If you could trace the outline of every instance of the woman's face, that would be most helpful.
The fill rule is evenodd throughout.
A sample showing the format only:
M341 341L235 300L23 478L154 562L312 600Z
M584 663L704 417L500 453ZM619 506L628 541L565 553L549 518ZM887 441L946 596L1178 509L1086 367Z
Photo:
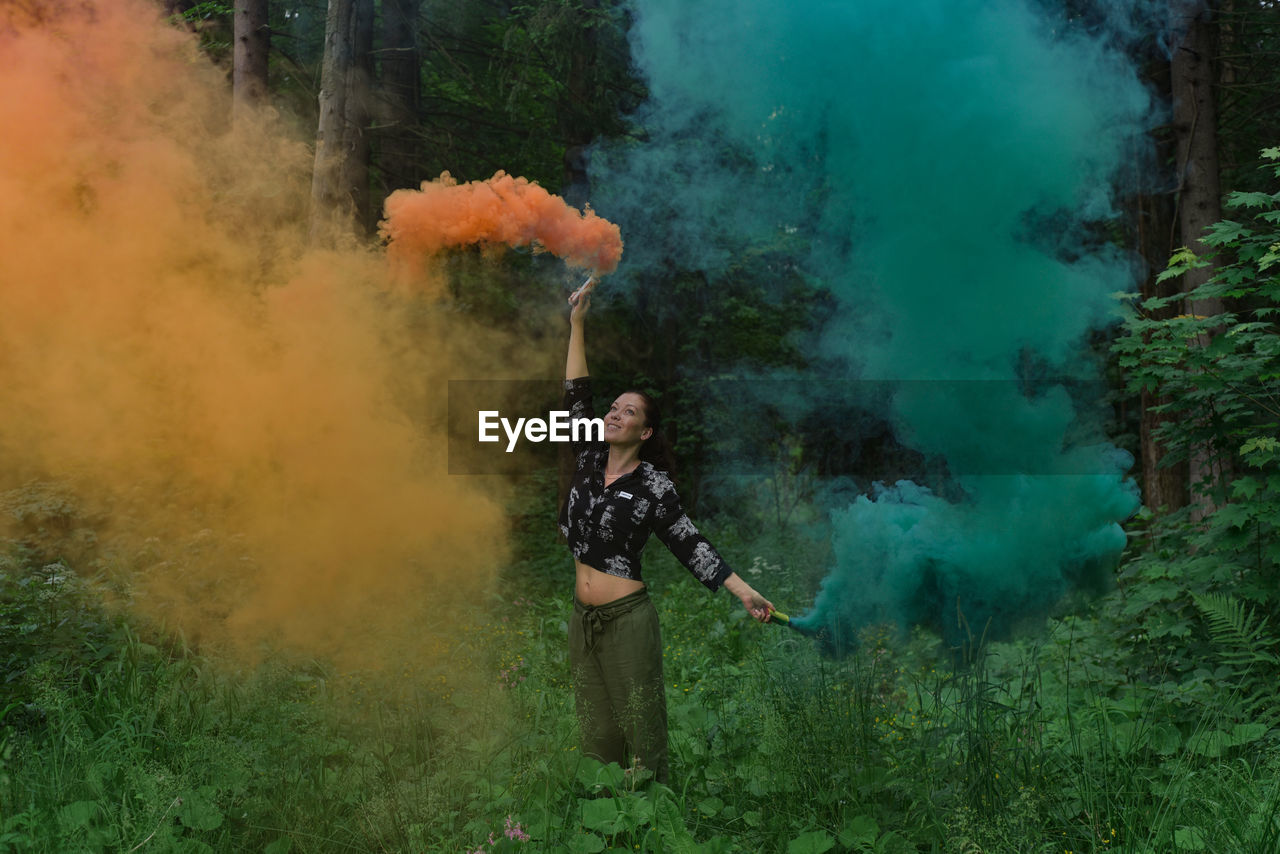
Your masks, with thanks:
M649 438L653 431L646 425L645 409L642 398L637 394L628 392L621 395L614 401L604 419L605 427L605 441L611 444L621 445L638 444Z

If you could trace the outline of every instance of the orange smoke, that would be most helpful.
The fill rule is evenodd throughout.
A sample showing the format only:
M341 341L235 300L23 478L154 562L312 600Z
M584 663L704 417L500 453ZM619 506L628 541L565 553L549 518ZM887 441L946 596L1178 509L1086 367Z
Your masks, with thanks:
M386 199L381 233L390 240L389 251L393 259L413 265L424 254L429 256L448 248L478 243L541 247L571 264L604 275L616 269L624 249L618 226L596 215L589 207L581 213L537 184L499 171L491 179L460 184L445 171L436 181L423 182L420 190L397 190Z
M387 293L387 259L370 251L315 252L304 241L311 157L307 147L282 135L268 115L231 127L226 80L145 0L31 1L0 5L0 371L0 504L39 506L39 484L57 484L80 501L83 551L72 568L109 577L130 606L198 640L254 652L279 647L365 666L425 655L422 631L447 623L451 605L484 592L504 554L505 521L501 506L473 480L447 476L445 424L448 378L487 369L484 353L513 349L451 312L425 304L401 305ZM35 536L10 520L10 536Z

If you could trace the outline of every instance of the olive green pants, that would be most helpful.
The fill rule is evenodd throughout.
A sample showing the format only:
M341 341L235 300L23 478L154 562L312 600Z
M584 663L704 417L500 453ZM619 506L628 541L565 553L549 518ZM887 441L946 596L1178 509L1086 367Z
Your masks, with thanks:
M626 769L636 757L644 768L651 770L658 781L666 783L668 768L667 714L662 666L662 646L656 610L644 589L602 606L587 606L575 598L574 613L569 626L570 660L584 754L605 762L616 762Z

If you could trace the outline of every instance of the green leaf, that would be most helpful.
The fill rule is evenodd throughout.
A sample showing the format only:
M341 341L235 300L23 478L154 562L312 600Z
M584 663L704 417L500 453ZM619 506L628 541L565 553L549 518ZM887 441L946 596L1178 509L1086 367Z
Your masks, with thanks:
M663 795L659 798L654 808L654 827L661 833L669 835L686 834L686 828L679 807L671 797Z
M836 841L830 834L822 830L805 832L788 843L787 854L824 854L834 848Z
M622 813L613 799L609 798L582 799L582 826L589 830L610 833L616 832Z
M842 846L851 847L861 844L874 844L879 834L878 824L871 816L861 815L848 821L837 837Z
M637 795L630 795L623 798L621 806L622 818L622 823L618 830L634 830L643 825L651 824L653 817L654 803L650 798Z
M60 824L69 829L75 829L89 826L97 815L99 808L96 801L79 801L63 806L58 813Z
M1253 233L1234 221L1225 220L1209 227L1209 232L1204 241L1210 245L1220 246L1237 239L1243 235L1247 236Z
M625 771L616 763L605 764L585 756L576 774L576 780L594 793L606 788L616 790L621 788L625 779Z
M1257 262L1259 269L1264 271L1275 264L1280 262L1280 244L1274 244L1269 249Z
M1260 192L1245 192L1237 191L1229 194L1227 204L1232 207L1267 207L1274 203L1275 199L1271 194Z
M1152 727L1149 738L1149 744L1156 753L1162 756L1173 756L1182 748L1183 740L1180 732L1175 726L1164 724L1159 724Z
M678 854L682 852L696 850L696 841L688 831L681 815L681 809L670 796L662 794L654 806L653 825L660 838L663 850Z
M598 854L606 849L606 845L599 836L583 834L572 837L566 847L570 854Z
M1251 522L1253 518L1248 509L1242 505L1228 504L1218 509L1213 516L1214 523L1218 525L1242 528Z
M264 847L263 854L288 854L292 849L292 838L286 836L275 840Z
M1240 455L1245 455L1260 451L1268 451L1273 452L1280 449L1280 441L1275 438L1266 436L1258 436L1246 441L1240 448Z
M185 826L193 830L205 831L215 829L222 825L224 817L222 813L212 801L202 793L197 791L189 791L180 796L182 801L176 813L178 820Z
M900 835L893 831L888 831L877 842L876 849L879 854L916 854L917 848Z
M1199 828L1190 826L1176 828L1173 835L1176 848L1192 851L1204 850L1206 846L1205 835Z
M1262 486L1262 483L1252 476L1236 479L1232 484L1232 496L1247 499L1253 498Z
M1270 729L1266 724L1253 722L1237 724L1233 726L1230 738L1232 746L1240 746L1252 743L1264 737Z
M713 816L720 812L724 807L724 801L717 797L712 796L705 799L697 805L697 810L705 816Z
M214 854L213 849L205 843L197 839L185 837L182 837L170 840L169 846L166 850L172 854Z
M1231 734L1220 730L1196 732L1187 742L1187 750L1195 755L1213 759L1220 758L1225 750L1231 745Z

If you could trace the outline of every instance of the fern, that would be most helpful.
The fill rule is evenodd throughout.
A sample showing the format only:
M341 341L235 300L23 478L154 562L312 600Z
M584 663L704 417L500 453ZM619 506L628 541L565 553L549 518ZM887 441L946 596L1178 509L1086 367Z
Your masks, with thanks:
M1268 631L1267 617L1240 600L1223 593L1193 594L1194 602L1206 619L1213 642L1223 648L1223 662L1234 667L1249 667L1256 664L1267 665L1280 664L1280 658L1271 650L1280 640Z
M1270 630L1266 615L1258 613L1257 608L1225 593L1193 594L1193 601L1204 617L1213 643L1220 649L1220 661L1234 672L1230 674L1238 684L1243 715L1274 726L1280 721L1274 708L1273 668L1280 663L1280 657L1273 650L1280 641Z

